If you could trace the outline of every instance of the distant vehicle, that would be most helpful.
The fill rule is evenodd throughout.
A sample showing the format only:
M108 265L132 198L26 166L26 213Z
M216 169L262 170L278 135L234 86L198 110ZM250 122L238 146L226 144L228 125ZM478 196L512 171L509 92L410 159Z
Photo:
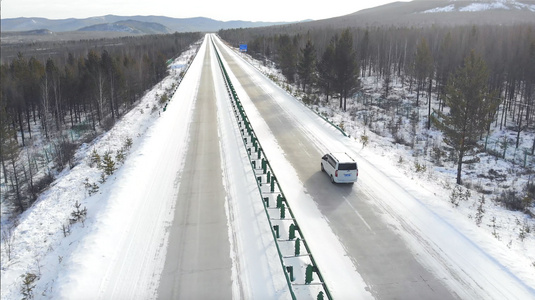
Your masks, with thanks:
M358 175L358 167L356 162L350 156L345 153L340 152L338 153L330 153L326 154L322 157L321 164L321 170L327 173L332 183L353 183L357 181Z

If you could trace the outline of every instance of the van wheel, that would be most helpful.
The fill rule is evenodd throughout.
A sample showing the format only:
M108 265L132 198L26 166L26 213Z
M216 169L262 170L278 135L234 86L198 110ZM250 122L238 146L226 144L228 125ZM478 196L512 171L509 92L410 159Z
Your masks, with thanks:
M321 171L324 172L325 171L322 163L320 163L321 167Z
M331 177L330 175L331 183L335 184L333 183L335 183L333 176L331 174Z

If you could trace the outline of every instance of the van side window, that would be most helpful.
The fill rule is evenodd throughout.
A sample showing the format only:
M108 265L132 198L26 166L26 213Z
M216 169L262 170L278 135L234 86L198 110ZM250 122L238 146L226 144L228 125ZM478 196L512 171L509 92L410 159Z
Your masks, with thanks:
M336 168L336 163L332 157L330 156L328 156L328 161L330 165L334 168Z

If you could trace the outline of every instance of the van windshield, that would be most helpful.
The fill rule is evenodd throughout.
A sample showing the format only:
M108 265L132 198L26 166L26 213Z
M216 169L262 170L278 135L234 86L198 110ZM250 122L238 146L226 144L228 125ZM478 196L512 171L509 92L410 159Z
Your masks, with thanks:
M341 170L356 170L357 168L357 167L356 163L340 163L338 169Z

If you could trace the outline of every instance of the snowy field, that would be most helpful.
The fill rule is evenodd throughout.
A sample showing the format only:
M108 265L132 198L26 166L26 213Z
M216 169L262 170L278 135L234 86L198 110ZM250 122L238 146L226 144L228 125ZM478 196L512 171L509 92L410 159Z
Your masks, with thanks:
M178 75L194 53L193 49L183 54L170 68L170 75L145 95L136 108L123 117L109 132L100 136L92 143L83 145L76 153L77 166L70 170L65 170L35 204L22 215L13 231L11 243L11 259L2 251L1 282L1 299L20 299L24 280L30 274L37 275L33 290L34 298L53 299L108 299L126 296L130 299L154 299L165 254L166 226L171 221L173 205L172 200L180 183L178 177L187 143L187 131L202 64L195 60L163 113L157 103L161 95L167 92L177 81ZM503 299L535 299L535 222L521 213L506 210L489 199L484 203L485 214L479 227L474 221L479 195L475 194L454 208L449 199L454 182L451 174L428 164L425 172L415 173L413 152L367 130L369 142L365 147L357 138L364 134L363 127L348 114L329 107L321 108L338 124L343 123L351 138L345 137L296 100L286 105L302 122L303 128L311 137L333 139L342 147L347 147L358 158L359 166L371 185L388 185L380 197L386 200L378 204L385 212L385 221L398 229L416 253L423 247L430 249L456 273L463 274L459 281L449 282L450 287L466 298ZM272 245L265 235L270 235L269 228L261 228L259 220L235 219L229 223L231 230L242 233L233 243L233 262L247 262L261 254L273 258ZM268 288L261 282L250 280L254 275L244 275L241 281L242 287L232 286L236 298L252 299L260 290L282 300L288 296L277 262L261 261L271 266L261 271L272 275L273 284ZM220 121L221 147L224 151L223 178L252 173L247 168L237 167L239 158L246 157L235 138L236 127L225 119ZM129 138L133 142L125 162L101 184L101 171L91 165L91 153L95 150L103 155L105 151L117 152ZM244 206L238 199L251 198L254 194L245 182L243 186L225 182L229 195L229 220L239 216L239 211L258 211L259 207ZM254 129L267 138L262 143L269 153L280 153L270 158L275 168L287 168L288 164L269 131L261 123ZM355 285L344 290L343 283L336 283L336 277L331 277L333 294L340 295L362 289L364 284L354 270L330 276L348 276ZM161 166L154 157L162 140L172 139L177 155ZM345 266L345 251L336 243L328 248L309 234L313 252L333 251ZM300 223L306 228L317 226L317 219L307 219L307 215L317 216L314 207L302 207ZM88 210L85 222L69 223L76 201ZM161 184L161 180L168 183L160 195L148 197L144 192L146 186ZM282 80L274 68L267 68L241 54L251 65ZM388 201L389 193L395 192L406 194L407 204ZM255 273L248 265L239 265L233 271L234 281L239 274ZM532 230L521 241L518 237L520 225L526 222ZM257 233L261 238L256 249L243 249L244 241L258 239ZM224 104L218 101L220 119L229 117ZM285 192L298 198L304 192L297 187ZM89 195L86 179L88 183L98 185L98 191ZM437 258L423 255L420 259L431 265ZM289 184L296 182L295 175L290 172L285 176ZM127 258L120 255L126 248L136 249ZM470 292L476 284L479 290L488 292L475 295ZM389 180L373 184L373 175ZM328 236L330 229L323 226L318 229ZM258 222L246 231L241 230L253 221ZM126 278L116 278L118 273L132 275ZM265 83L265 89L278 89L269 83ZM249 103L248 113L257 114ZM444 277L453 276L445 269ZM205 50L206 43L202 44L200 54ZM337 262L329 267L336 270ZM131 261L143 262L134 265Z

